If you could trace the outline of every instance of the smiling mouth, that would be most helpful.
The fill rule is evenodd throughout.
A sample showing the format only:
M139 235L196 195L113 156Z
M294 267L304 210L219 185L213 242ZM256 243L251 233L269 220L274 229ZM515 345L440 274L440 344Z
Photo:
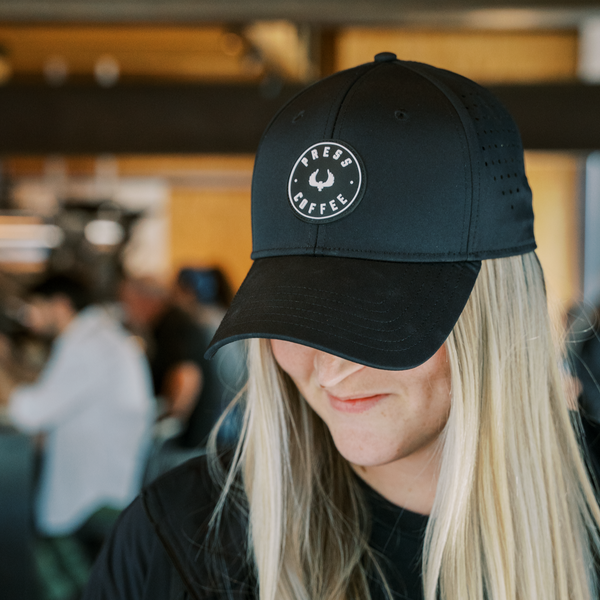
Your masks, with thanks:
M379 394L361 397L355 397L343 399L334 396L328 393L327 395L329 399L331 406L335 409L341 412L354 413L359 413L368 410L387 397L387 394Z

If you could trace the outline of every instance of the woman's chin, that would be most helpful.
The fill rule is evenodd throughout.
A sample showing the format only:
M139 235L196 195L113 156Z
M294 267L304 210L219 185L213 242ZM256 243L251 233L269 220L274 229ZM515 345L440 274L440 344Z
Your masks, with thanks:
M381 439L377 441L370 439L362 439L358 437L339 439L333 436L334 443L339 453L350 463L359 467L373 467L388 464L402 457L398 452L397 445L389 445L382 443Z

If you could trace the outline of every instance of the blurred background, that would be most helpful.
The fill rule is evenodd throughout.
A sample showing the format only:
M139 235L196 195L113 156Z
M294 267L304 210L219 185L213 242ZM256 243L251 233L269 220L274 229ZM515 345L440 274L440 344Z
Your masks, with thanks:
M260 134L277 108L301 87L315 79L371 59L376 52L389 49L404 59L423 61L459 72L493 88L516 117L527 149L527 170L534 192L540 253L553 297L564 306L581 297L594 301L600 285L593 232L598 218L597 164L600 145L600 2L567 3L554 0L504 3L468 0L448 2L397 0L358 1L201 0L173 3L167 0L69 1L2 0L0 12L0 270L18 279L51 267L65 269L84 262L106 294L114 293L114 280L121 266L134 276L153 276L169 282L182 266L218 265L236 289L250 265L249 195L253 156Z
M421 61L458 72L491 88L516 117L526 150L526 170L534 196L538 253L546 273L551 312L556 322L600 303L600 1L518 0L220 0L0 0L0 331L11 360L41 372L52 347L29 333L24 312L27 290L51 272L79 273L87 277L96 302L114 306L123 301L123 281L137 282L137 293L191 310L197 323L208 321L197 314L206 275L217 273L234 293L250 266L250 187L254 154L262 131L280 106L311 81L372 59L377 52L392 51L401 59ZM27 443L18 450L5 450L0 462L9 475L0 475L0 514L18 514L21 521L5 517L2 522L25 523L0 550L0 558L11 555L15 540L32 533L27 520L36 485L35 458L41 446ZM26 576L9 584L0 571L0 595L4 598L52 597L27 588ZM145 351L158 339L150 328L127 324ZM21 500L7 500L5 479L21 476ZM154 387L155 398L167 394Z

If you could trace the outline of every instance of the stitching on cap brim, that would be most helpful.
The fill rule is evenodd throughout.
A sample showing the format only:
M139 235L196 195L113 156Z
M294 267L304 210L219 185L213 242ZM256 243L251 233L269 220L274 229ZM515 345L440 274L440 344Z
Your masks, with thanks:
M440 346L460 315L476 279L481 263L396 263L327 257L278 257L256 261L216 334L207 356L213 355L219 347L235 339L254 337L272 337L292 340L382 368L408 368L400 365L412 361L410 354L418 356Z

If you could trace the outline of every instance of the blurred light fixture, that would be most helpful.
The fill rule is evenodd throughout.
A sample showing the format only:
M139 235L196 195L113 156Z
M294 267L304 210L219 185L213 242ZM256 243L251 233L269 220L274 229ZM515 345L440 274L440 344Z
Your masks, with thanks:
M600 83L600 17L593 17L584 21L580 27L579 48L579 59L578 72L581 79L588 83Z
M67 61L61 56L50 56L45 62L43 67L44 77L49 84L55 86L59 86L65 83L68 76L69 70Z
M60 228L54 225L38 224L17 222L13 223L7 222L4 218L5 222L0 223L0 247L4 248L11 247L27 247L56 248L61 244L64 238L64 234Z
M2 215L0 219L0 263L5 268L17 264L23 265L27 264L36 269L41 268L47 259L51 249L60 245L64 238L62 231L56 225L49 225L37 222L35 218L27 217L13 217Z
M12 66L10 62L8 53L5 48L0 46L0 85L5 84L10 78L12 74Z
M112 87L118 82L120 75L120 66L117 60L112 55L102 55L97 60L94 66L94 72L95 78L99 85L103 87Z
M44 237L46 244L48 248L56 248L60 246L63 242L65 238L65 234L61 228L55 225L45 225L45 230Z
M477 29L504 30L519 30L536 29L544 26L545 12L539 10L524 8L491 8L489 9L475 9L466 12L463 21L466 26Z
M239 34L232 32L226 32L221 38L221 46L224 53L229 56L235 56L240 55L244 48L244 42L242 38Z
M106 219L96 219L88 223L85 228L84 233L87 240L92 244L96 246L116 246L124 239L124 230L121 224L115 221Z

